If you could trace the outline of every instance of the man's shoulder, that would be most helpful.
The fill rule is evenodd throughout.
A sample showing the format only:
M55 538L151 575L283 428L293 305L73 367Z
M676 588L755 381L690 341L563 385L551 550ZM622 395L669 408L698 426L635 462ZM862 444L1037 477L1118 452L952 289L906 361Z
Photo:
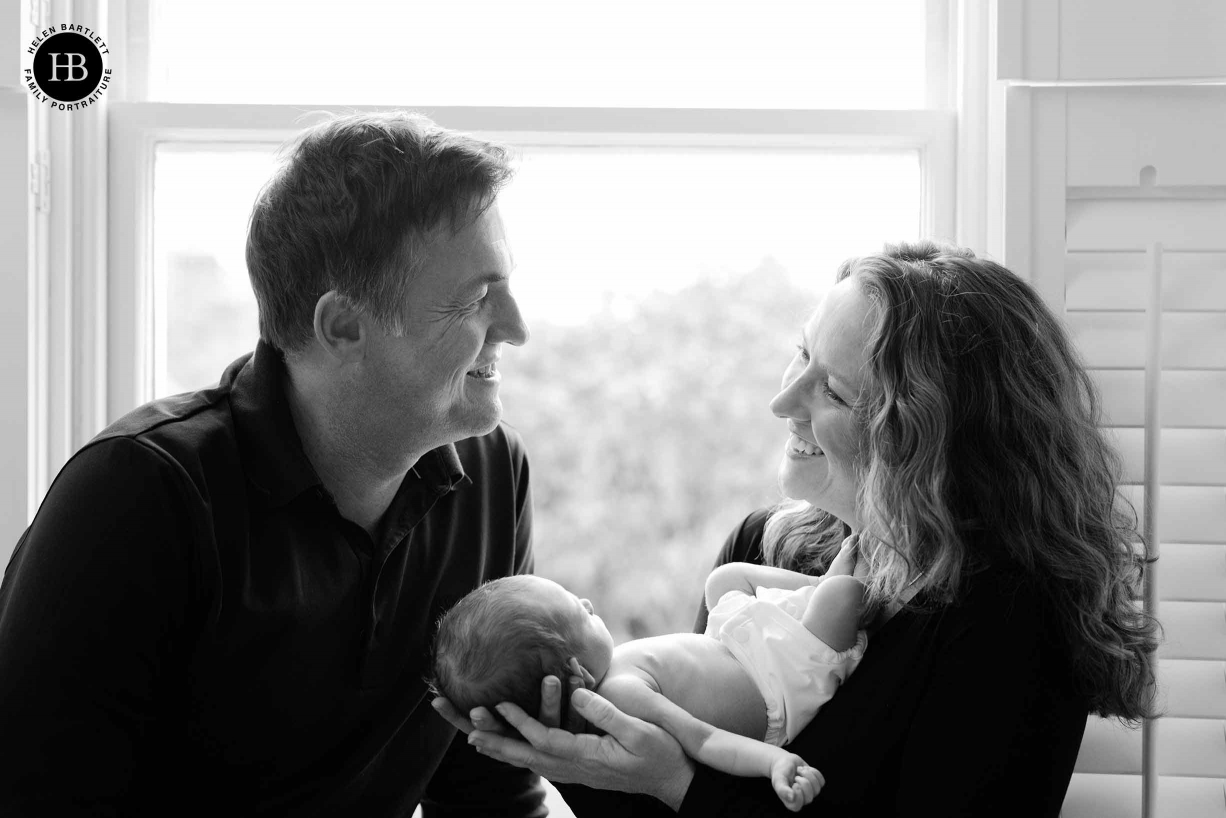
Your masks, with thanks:
M158 458L177 464L188 472L195 471L211 452L224 451L229 454L235 450L235 430L230 408L228 387L215 386L210 388L157 399L136 408L107 427L83 447L81 451L120 447L144 449Z
M115 421L98 434L91 443L124 437L132 439L158 440L181 438L192 439L216 430L219 425L231 427L228 387L215 386L210 388L161 398L142 405Z

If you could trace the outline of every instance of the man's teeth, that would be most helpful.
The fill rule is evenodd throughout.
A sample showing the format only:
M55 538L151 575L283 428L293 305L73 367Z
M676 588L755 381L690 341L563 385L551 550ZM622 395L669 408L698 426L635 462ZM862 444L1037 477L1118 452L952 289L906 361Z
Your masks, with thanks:
M494 376L496 369L496 363L493 362L473 370L470 370L467 374L470 376L481 378L491 378Z
M788 443L789 449L794 452L809 455L823 454L822 450L818 447L800 438L794 434L790 434Z

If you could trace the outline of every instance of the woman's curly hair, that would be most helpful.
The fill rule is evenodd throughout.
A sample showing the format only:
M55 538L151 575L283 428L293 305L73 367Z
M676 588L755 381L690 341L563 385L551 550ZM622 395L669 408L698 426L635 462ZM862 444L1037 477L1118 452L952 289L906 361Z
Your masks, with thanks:
M853 277L871 302L867 387L855 412L864 440L857 502L862 522L861 549L871 566L870 593L875 601L893 600L920 577L931 599L956 600L968 575L992 561L1009 560L1036 578L1064 632L1078 685L1096 714L1134 721L1152 715L1158 622L1138 605L1146 561L1133 507L1117 492L1122 462L1100 430L1101 400L1064 327L1029 284L1000 265L962 249L930 242L888 245L882 253L849 260L839 268L838 280ZM848 530L839 519L802 501L788 500L775 509L765 528L764 553L769 563L801 569L826 565Z

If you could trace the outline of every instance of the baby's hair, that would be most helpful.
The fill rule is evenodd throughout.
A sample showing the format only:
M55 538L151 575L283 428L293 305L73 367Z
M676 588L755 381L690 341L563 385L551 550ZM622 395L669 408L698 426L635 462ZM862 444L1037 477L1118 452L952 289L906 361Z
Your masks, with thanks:
M436 694L446 697L464 715L477 706L491 707L500 702L515 703L533 717L539 712L541 679L552 674L563 680L569 675L566 666L570 658L577 655L576 615L550 611L533 602L533 578L521 575L492 580L466 595L439 620L434 644L432 688Z

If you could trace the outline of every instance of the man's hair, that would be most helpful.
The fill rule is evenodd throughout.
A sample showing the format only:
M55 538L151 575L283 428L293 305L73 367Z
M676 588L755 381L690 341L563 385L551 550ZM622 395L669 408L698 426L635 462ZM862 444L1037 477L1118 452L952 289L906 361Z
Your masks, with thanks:
M933 597L956 600L968 574L987 562L1008 561L1020 566L1044 592L1069 651L1080 688L1096 713L1135 721L1152 713L1157 622L1135 605L1147 559L1136 551L1136 514L1117 491L1122 469L1119 457L1100 431L1101 399L1064 326L1029 283L1003 267L964 249L927 241L887 246L882 253L848 260L838 270L838 281L851 278L871 302L865 395L855 408L856 427L863 436L857 504L862 521L861 548L871 563L870 593L874 601L895 599L919 576ZM769 564L803 567L827 561L847 532L841 520L803 501L788 501L775 510L764 531L764 555Z
M568 678L567 662L578 654L578 617L571 611L550 611L534 600L531 577L513 576L490 581L465 596L440 619L434 643L431 686L438 695L447 697L463 714L478 706L492 707L501 702L515 703L535 718L540 708L540 683L546 675Z
M482 215L512 175L509 152L501 146L441 127L425 117L408 111L343 115L309 128L287 146L283 164L257 197L250 219L246 247L247 268L257 300L261 338L287 354L302 350L313 336L315 305L322 294L335 290L393 334L402 335L407 286L416 271L422 249L441 227L453 234Z

